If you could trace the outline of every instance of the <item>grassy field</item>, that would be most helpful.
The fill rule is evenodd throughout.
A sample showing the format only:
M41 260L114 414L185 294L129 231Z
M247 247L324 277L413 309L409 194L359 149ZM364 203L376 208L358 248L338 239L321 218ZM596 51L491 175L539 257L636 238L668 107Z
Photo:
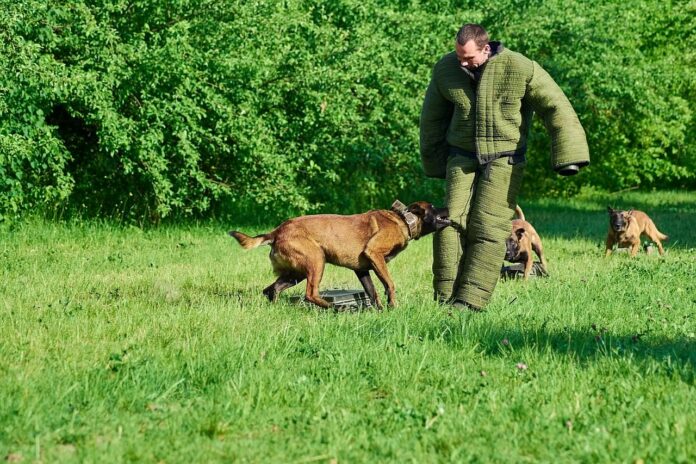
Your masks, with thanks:
M579 199L523 202L526 215L545 240L551 278L500 282L486 313L451 312L431 302L431 239L415 242L389 266L397 286L398 309L379 312L336 313L290 304L287 297L303 293L304 284L285 292L276 306L265 302L260 291L273 280L265 248L244 252L225 232L237 224L180 225L147 230L92 222L51 223L36 221L5 227L0 233L0 457L12 462L448 462L696 462L696 231L696 193L589 195ZM607 205L644 209L670 238L664 258L653 255L603 257ZM346 269L327 268L323 288L360 288L357 279ZM259 233L269 228L242 228Z

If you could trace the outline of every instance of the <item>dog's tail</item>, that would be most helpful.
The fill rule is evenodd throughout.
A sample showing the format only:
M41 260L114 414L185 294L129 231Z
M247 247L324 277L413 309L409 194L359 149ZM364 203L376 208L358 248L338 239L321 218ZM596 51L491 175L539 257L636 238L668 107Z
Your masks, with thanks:
M526 220L523 212L520 206L518 205L516 205L515 210L515 214L517 215L518 219L523 220L523 221Z
M264 234L253 237L247 235L241 232L237 231L229 231L228 234L236 239L244 249L250 249L255 248L259 246L273 243L273 238L271 234Z
M666 241L670 238L669 237L658 230L653 220L649 218L646 229L653 235L657 237L659 240Z

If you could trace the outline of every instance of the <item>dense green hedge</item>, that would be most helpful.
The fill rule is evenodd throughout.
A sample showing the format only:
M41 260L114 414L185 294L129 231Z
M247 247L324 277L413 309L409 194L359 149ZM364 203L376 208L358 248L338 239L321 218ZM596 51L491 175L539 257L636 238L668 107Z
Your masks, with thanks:
M572 193L582 184L614 189L636 186L696 188L696 148L693 141L696 88L694 2L623 1L600 4L554 0L441 1L309 0L218 1L214 0L80 0L68 1L20 0L0 6L0 214L7 218L26 212L64 208L140 220L174 216L190 216L260 209L275 217L321 210L344 212L387 206L393 198L440 200L443 183L422 177L418 154L418 116L433 62L452 48L455 30L465 21L482 22L494 38L540 62L568 93L588 133L594 163L581 176L561 180L548 168L548 140L541 127L535 127L531 139L529 172L525 195Z

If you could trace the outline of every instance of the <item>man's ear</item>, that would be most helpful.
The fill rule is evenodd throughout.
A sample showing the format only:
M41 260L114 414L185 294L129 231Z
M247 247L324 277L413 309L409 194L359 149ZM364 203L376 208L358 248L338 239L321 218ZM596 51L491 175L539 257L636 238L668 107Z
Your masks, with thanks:
M515 234L520 241L525 234L525 229L523 228L519 228L515 230Z

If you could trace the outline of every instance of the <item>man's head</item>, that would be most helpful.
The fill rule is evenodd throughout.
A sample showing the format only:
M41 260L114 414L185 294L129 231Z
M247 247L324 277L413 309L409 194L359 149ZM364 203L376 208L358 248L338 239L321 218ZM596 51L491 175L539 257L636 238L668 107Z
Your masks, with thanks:
M491 51L488 34L482 26L475 24L465 24L460 29L456 36L455 50L461 67L469 70L473 70L484 64L489 58Z

